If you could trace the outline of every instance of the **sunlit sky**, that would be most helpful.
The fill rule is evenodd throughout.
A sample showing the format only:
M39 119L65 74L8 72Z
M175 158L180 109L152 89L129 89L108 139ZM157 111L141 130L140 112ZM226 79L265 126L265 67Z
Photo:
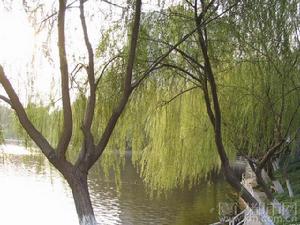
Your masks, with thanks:
M13 1L9 10L5 9L3 2L0 2L0 63L4 68L6 74L21 98L22 101L26 103L29 95L38 93L38 98L48 101L52 95L59 99L59 78L57 58L58 54L57 47L57 37L56 24L54 24L51 39L47 44L51 52L52 62L45 58L42 49L44 43L46 43L47 31L46 29L38 34L35 34L34 29L29 20L29 16L25 11L21 1ZM79 22L78 7L66 12L66 26L68 30L66 31L67 47L67 53L74 56L74 52L81 52L77 55L83 55L87 54L77 49L84 49L81 33L78 27ZM93 44L98 41L100 35L93 31L91 37ZM74 69L72 63L69 63L69 70ZM53 83L57 85L57 89L53 89ZM5 94L1 86L0 94ZM29 84L33 84L33 88L29 87ZM88 31L92 31L91 26ZM43 17L46 17L47 11Z
M14 10L14 12L10 13L0 8L0 26L1 30L0 37L0 60L5 63L7 60L9 63L18 60L23 61L32 55L34 44L34 40L33 29L29 25L26 18L25 13L19 10Z
M53 90L53 82L57 85L59 82L59 76L57 58L58 54L57 49L57 37L56 25L55 23L50 45L53 61L49 62L45 57L41 49L45 41L46 31L35 35L33 26L29 21L29 17L25 12L22 1L11 1L10 9L6 9L4 1L0 1L0 63L4 68L6 74L12 83L15 89L21 98L21 101L26 102L30 93L35 92L34 94L39 93L39 98L49 100L50 96L54 95L59 99L59 88ZM120 17L122 12L119 8L110 6L102 2L89 1L85 4L87 17L94 19L88 21L88 29L94 50L101 39L101 32L107 27L109 20L113 20ZM66 42L67 51L70 60L75 54L78 59L83 60L78 62L82 63L86 63L86 58L82 58L86 53L82 35L79 17L79 12L78 8L74 8L67 11L66 16ZM150 6L155 2L149 0L144 0L143 9L154 9ZM69 59L69 72L75 67L74 60L72 65ZM0 94L5 94L4 90L0 86ZM52 5L52 1L45 1L46 4ZM28 86L33 83L33 89ZM120 4L123 1L114 1ZM106 15L112 15L110 18Z
M28 102L28 96L33 92L38 93L38 97L44 101L49 100L52 95L54 99L60 99L58 61L57 36L56 24L55 22L50 41L46 43L47 36L47 29L35 35L34 29L29 20L29 16L25 11L21 1L11 1L12 5L7 9L2 1L0 1L0 63L4 68L6 74L24 103ZM71 8L66 13L66 46L69 59L69 73L75 66L74 61L81 63L86 63L86 50L82 35L79 17L79 12L78 8ZM120 10L113 8L107 4L99 5L104 3L98 2L90 1L85 4L87 18L94 18L91 20L87 20L90 39L94 48L95 49L101 38L101 33L108 23L106 22L108 13L114 16L120 15ZM51 60L45 58L42 48L45 42L51 52ZM51 11L46 12L38 21L46 18ZM53 7L52 2L58 1L45 1L46 5ZM0 86L0 94L5 94L4 90ZM57 87L53 90L53 82ZM29 88L29 84L33 84L33 88Z
M20 95L22 100L26 100L25 96L27 95L28 89L24 86L28 84L27 76L31 68L31 64L33 57L35 49L35 39L34 30L30 23L26 14L19 1L13 1L11 9L6 9L0 2L0 30L1 28L0 37L0 62L13 85L16 90ZM37 80L38 85L41 90L49 89L49 82L42 82L42 78ZM1 90L1 94L4 94L3 90Z

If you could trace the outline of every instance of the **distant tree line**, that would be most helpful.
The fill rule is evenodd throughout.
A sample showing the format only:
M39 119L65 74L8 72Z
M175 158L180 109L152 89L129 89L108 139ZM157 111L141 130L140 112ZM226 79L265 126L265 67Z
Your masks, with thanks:
M16 128L17 126L15 122L14 116L14 112L9 108L5 106L0 106L0 134L1 140L3 143L4 139L15 139L19 138L18 133Z

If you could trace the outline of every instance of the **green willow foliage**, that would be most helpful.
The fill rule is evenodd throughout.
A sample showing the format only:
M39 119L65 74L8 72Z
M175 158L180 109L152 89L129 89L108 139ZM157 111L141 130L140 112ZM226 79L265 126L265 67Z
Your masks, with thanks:
M223 116L223 131L225 148L231 159L237 154L247 154L259 156L265 153L270 147L287 134L293 135L299 127L300 112L299 107L299 51L294 39L297 31L295 25L299 19L296 13L296 0L287 5L284 1L257 1L255 5L246 2L241 7L249 13L237 10L234 14L226 15L216 22L209 25L208 31L210 55L217 78L221 108ZM145 123L141 130L133 140L133 151L143 149L140 157L133 155L140 169L141 174L152 190L169 190L177 186L191 185L199 181L199 178L204 177L212 170L220 165L213 141L213 134L212 129L208 121L200 90L196 89L184 94L165 106L156 108L163 101L194 85L186 77L176 76L174 70L168 77L166 70L159 70L155 76L157 80L149 78L148 82L152 83L149 88L154 88L153 92L147 94L153 95L151 100L155 99L152 110L147 98L141 98L142 104L146 104L148 109L148 116L138 125ZM182 34L193 27L192 21L188 21L191 15L184 7L180 6L171 9L180 11L181 17L172 18L170 11L162 27L156 28L154 34L169 43L175 43ZM190 40L179 47L201 63L200 52L193 35ZM193 68L185 62L174 53L167 59L167 63L173 63L193 72ZM139 106L138 118L146 114ZM139 138L141 133L145 133L146 140ZM143 89L141 92L144 96L148 92ZM264 13L264 17L254 18ZM240 30L245 37L241 38ZM248 23L252 26L250 30Z
M149 84L142 87L142 92L149 97L142 96L139 104L135 98L136 112L130 112L136 115L136 119L131 123L135 124L132 140L133 159L138 165L142 176L152 190L162 191L168 191L177 186L182 187L186 185L191 186L207 175L212 171L219 168L220 162L214 146L212 129L206 115L206 111L200 90L196 89L185 94L177 98L169 104L165 104L164 101L170 98L180 91L180 84L171 81L171 85L179 88L160 87L155 84ZM142 107L146 100L147 107Z
M211 173L211 171L220 169L220 162L214 142L214 132L208 118L204 101L202 94L202 90L198 87L194 88L195 84L189 80L189 78L173 70L161 69L152 75L143 86L139 88L138 93L134 96L128 110L131 111L130 115L135 115L132 123L136 125L132 131L132 143L133 159L136 163L142 176L152 191L165 192L169 191L175 187L191 186L197 183ZM170 43L175 43L182 38L184 34L190 32L194 27L192 11L186 10L183 5L173 7L163 15L155 15L149 18L148 35L145 36L150 38L148 45L152 49L158 46L162 46L166 48L165 42ZM197 36L193 36L179 47L195 59L201 62L201 56L200 51L197 45ZM184 59L180 57L174 51L164 62L180 66L191 72L196 73L196 69L192 68ZM225 138L224 140L229 158L233 159L236 153L231 143ZM217 55L221 50L221 46L216 44L219 40L210 42L210 47L215 50L214 54ZM216 35L224 33L222 31L218 32L217 28L227 29L224 24L217 24L210 32ZM153 17L156 21L157 17L163 26L151 27ZM188 91L169 102L175 96L179 93L193 87L192 91ZM217 58L213 62L215 63L219 62ZM225 36L218 36L221 40ZM131 110L135 104L135 111ZM178 12L181 16L176 16Z
M63 118L56 117L57 112L49 113L51 107L39 105L34 103L29 103L26 108L26 111L28 116L32 121L35 126L46 136L47 136L50 141L50 142L55 143L58 141L58 137L60 130L59 126L55 126L61 122L59 121ZM19 137L24 139L25 141L25 145L31 147L33 144L30 138L20 124L15 114L14 119L14 126L17 133Z
M231 107L237 110L230 114L226 113L227 121L235 120L236 122L226 127L228 133L237 149L240 151L254 155L261 155L272 145L289 133L292 138L299 127L300 112L298 108L300 103L299 92L299 86L300 82L299 75L299 38L297 35L297 24L299 24L299 12L296 11L300 1L277 1L273 0L265 1L256 0L254 1L246 1L237 8L235 12L236 14L230 18L232 25L232 35L237 47L236 55L238 55L234 69L228 82L223 95L228 95L228 102L231 99L233 105L241 105L237 108Z
M297 75L300 72L296 70L293 73L295 79L287 80L280 79L272 69L267 65L248 63L244 63L236 66L235 70L230 75L230 83L224 84L224 88L222 88L222 95L226 95L227 104L223 104L224 117L224 129L226 136L230 138L234 146L240 153L254 155L259 155L264 154L267 149L281 139L288 133L293 137L300 124L299 118L300 114L299 106L300 101L298 92L294 90L295 81L299 84L299 79Z

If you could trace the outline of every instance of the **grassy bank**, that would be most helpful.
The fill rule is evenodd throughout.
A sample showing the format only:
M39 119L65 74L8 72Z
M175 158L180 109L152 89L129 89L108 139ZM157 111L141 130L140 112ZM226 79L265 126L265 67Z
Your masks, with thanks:
M282 171L279 171L276 176L280 181L280 182L283 186L284 190L284 193L280 194L276 193L275 194L276 199L286 207L292 215L290 220L288 221L285 220L279 215L270 208L269 214L273 216L272 217L273 220L276 225L300 225L300 160L299 160L289 163L287 171L287 176L290 181L294 196L293 198L290 197L288 191L284 177Z

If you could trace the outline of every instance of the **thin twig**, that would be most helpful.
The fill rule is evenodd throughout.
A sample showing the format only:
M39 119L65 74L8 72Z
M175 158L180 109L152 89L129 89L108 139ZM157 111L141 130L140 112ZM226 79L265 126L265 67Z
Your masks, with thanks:
M12 107L12 104L10 99L2 95L0 95L0 99L7 103L8 104Z
M193 87L186 89L177 94L170 99L168 100L163 101L161 105L159 106L164 106L170 103L182 95L188 92L197 88L199 88L199 86L193 86Z
M105 71L112 62L118 58L122 56L121 55L117 55L113 57L103 66L103 67L100 74L99 78L96 80L95 87L98 88L96 87L100 84L99 83L103 76L105 72Z
M101 0L104 2L114 6L120 8L124 10L124 9L128 9L126 7L119 5L115 3L110 2L112 1L105 0Z

